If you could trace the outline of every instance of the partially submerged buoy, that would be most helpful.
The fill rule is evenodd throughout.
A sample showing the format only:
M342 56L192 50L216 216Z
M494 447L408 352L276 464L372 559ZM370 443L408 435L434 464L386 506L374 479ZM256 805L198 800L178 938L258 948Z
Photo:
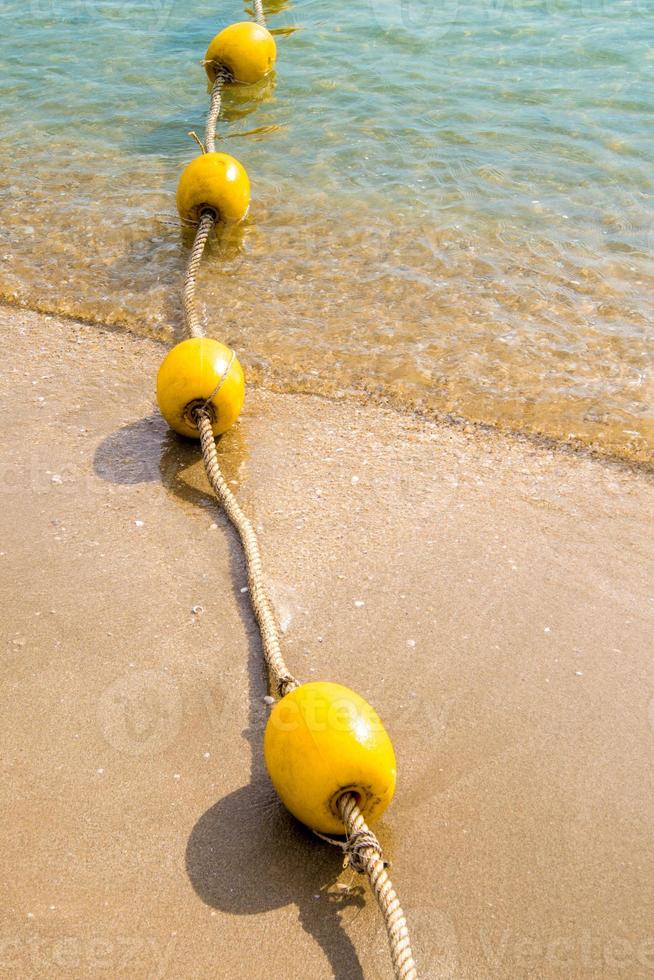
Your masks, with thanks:
M338 808L338 799L346 793L354 794L366 822L373 822L383 813L393 797L396 780L396 763L392 743L378 715L369 703L355 692L342 685L329 682L310 682L294 689L278 702L272 710L265 729L264 752L266 766L277 793L289 811L304 824L319 832L344 834L344 824Z
M181 435L199 439L198 427L193 413L203 407L209 414L214 435L220 435L229 429L239 416L244 400L244 375L241 365L231 349L218 341L207 337L186 339L169 350L161 365L157 377L157 399L161 412L169 426Z
M222 31L211 41L205 56L205 67L209 80L213 83L221 67L226 68L232 81L244 83L254 83L265 77L273 68L276 58L276 46L274 38L266 28L252 22L239 22L229 26Z
M247 214L250 202L250 182L244 167L232 155L216 152L208 152L196 157L184 170L179 180L177 192L177 207L181 218L188 222L197 223L204 209L213 211L217 219L230 223L240 222Z

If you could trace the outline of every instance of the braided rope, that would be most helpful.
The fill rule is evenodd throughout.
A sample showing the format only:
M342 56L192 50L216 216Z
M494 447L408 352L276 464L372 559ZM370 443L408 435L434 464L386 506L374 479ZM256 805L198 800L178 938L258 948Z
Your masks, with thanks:
M418 975L412 952L407 922L398 897L387 870L387 862L383 859L381 845L366 823L354 795L348 792L338 799L339 810L346 829L348 841L344 848L353 869L367 874L373 892L384 917L395 976L396 980L417 980Z
M216 72L216 77L211 92L210 108L207 118L205 132L205 148L207 153L215 151L216 128L222 105L222 89L227 77L224 69L218 68Z
M202 406L193 414L199 429L204 466L209 483L241 541L246 563L250 600L260 633L264 658L274 688L280 698L301 685L288 669L282 655L277 626L266 589L262 562L256 533L222 474L208 407ZM396 980L417 980L417 972L411 949L407 923L396 892L387 871L387 863L383 859L381 845L366 823L354 795L348 792L337 801L347 835L347 843L337 842L346 852L350 866L356 871L367 874L371 887L384 918ZM213 212L204 210L200 219L185 275L183 297L185 331L189 337L204 337L204 330L195 307L195 295L197 275L207 241L217 219ZM215 151L215 131L221 108L223 86L227 76L220 72L216 78L211 94L211 102L206 125L205 148L207 152ZM255 21L265 27L262 0L254 0ZM223 383L232 365L231 361L218 386Z
M263 9L263 4L262 0L254 0L253 4L254 18L255 22L260 26L265 27L266 23L265 17Z
M266 590L262 564L256 533L251 523L240 508L235 496L227 484L221 471L210 417L206 410L200 408L195 415L199 430L204 463L208 479L219 501L241 540L246 561L250 600L261 636L264 656L268 668L275 682L275 687L281 698L300 684L288 670L281 652L278 630Z
M196 280L206 243L215 223L215 217L212 212L207 211L202 214L197 230L187 268L184 282L183 293L184 325L188 337L204 337L204 329L197 312L195 305L195 296Z

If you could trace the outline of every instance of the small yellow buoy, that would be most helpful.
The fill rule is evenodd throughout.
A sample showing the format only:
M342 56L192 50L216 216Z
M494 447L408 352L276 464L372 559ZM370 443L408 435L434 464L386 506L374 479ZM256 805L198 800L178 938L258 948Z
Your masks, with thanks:
M205 57L205 67L211 83L215 81L217 68L223 66L227 68L234 81L245 83L253 83L263 78L273 67L276 57L276 46L274 38L267 29L253 22L239 22L229 26L214 37L207 50Z
M216 212L216 216L225 222L232 223L242 220L247 213L250 201L250 185L248 176L243 166L233 157L225 153L212 152L199 155L184 170L180 178L177 191L177 206L180 217L191 222L198 222L203 209L210 209Z
M171 349L162 362L157 377L157 400L162 414L171 428L184 436L198 438L199 434L192 411L205 404L212 416L212 427L214 435L222 434L233 425L241 411L244 399L244 375L241 365L231 349L214 339L204 337L185 340Z
M313 829L325 833L344 833L344 826L337 807L338 798L347 791L355 794L366 821L371 822L381 815L392 799L396 780L396 763L391 741L374 709L355 692L341 685L328 682L311 682L294 689L274 706L267 723L264 739L265 762L273 784L282 801L295 817Z

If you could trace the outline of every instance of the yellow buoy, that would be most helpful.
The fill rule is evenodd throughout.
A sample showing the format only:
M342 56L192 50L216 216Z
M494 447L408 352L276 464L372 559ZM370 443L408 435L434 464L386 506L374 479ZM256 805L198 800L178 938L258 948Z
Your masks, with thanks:
M199 155L184 170L180 178L177 191L177 206L180 217L191 222L198 222L203 209L212 209L218 218L229 223L238 222L246 216L250 201L250 185L248 176L243 166L233 157L225 153L212 152Z
M212 418L213 435L219 435L231 427L239 416L244 400L244 376L242 368L233 351L223 344L209 337L187 339L171 349L162 362L157 377L157 400L162 414L171 428L182 435L195 438L199 437L198 429L193 417L193 411L206 403Z
M249 21L232 24L216 35L208 47L205 57L205 67L211 83L215 81L217 69L222 66L227 68L234 81L245 83L253 83L263 78L273 67L276 57L276 46L274 38L267 29Z
M355 793L366 822L372 822L382 814L392 799L396 780L396 763L392 744L377 713L364 699L347 687L329 682L311 682L294 689L274 706L267 723L264 739L265 762L273 784L283 803L297 819L313 829L325 833L344 833L344 828L337 806L338 798L345 792Z

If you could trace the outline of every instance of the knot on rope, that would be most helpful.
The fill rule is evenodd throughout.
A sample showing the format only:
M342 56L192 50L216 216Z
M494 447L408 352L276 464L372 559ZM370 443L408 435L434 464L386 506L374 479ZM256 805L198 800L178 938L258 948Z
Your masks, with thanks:
M291 675L290 674L277 681L277 688L281 699L293 690L300 686L300 682Z
M375 835L369 828L354 831L343 845L345 855L346 865L359 873L367 874L366 851L371 849L377 852L384 867L390 867L390 862L384 860L381 846Z
M344 842L318 832L314 831L316 835L326 842L340 848L345 855L344 867L351 867L354 871L364 874L368 872L368 863L369 856L366 852L372 849L384 868L390 867L390 862L384 859L381 845L375 834L366 826L365 826L350 832Z

